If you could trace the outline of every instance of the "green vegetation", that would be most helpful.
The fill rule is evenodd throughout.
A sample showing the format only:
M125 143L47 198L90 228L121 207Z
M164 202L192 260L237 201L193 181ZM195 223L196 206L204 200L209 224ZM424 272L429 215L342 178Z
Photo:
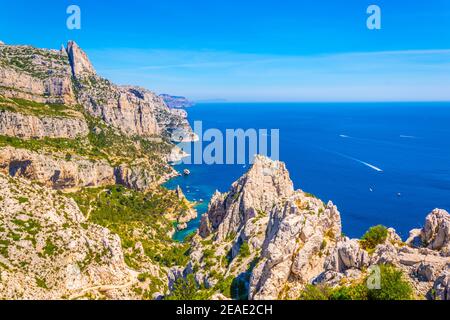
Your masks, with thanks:
M182 204L174 192L161 187L150 193L146 194L130 190L120 186L112 186L107 188L98 188L86 189L70 195L76 200L81 210L87 215L89 211L89 220L104 227L119 235L122 240L122 244L125 249L134 248L137 242L142 243L145 255L153 261L168 267L176 265L186 265L188 259L189 243L176 243L170 238L170 233L173 229L172 223L164 215L182 210ZM137 253L125 254L125 259L128 265L135 267L140 263Z
M388 235L388 231L386 227L381 225L376 225L378 226L371 227L363 236L360 242L363 248L367 250L373 250L379 244L383 244L386 240Z
M305 289L301 292L299 299L302 300L408 300L413 299L413 290L409 282L405 280L403 272L390 265L380 265L380 289L369 289L366 284L367 282L367 278L362 282L354 283L347 286L341 286L336 288L332 288L322 285L307 285Z
M45 279L42 279L38 277L36 277L35 280L38 287L45 289L49 289L45 281Z
M369 290L368 295L368 300L408 300L413 299L413 290L409 282L405 280L402 272L392 266L384 265L380 265L381 273L381 290Z
M69 66L67 56L59 54L60 53L42 49L35 48L28 46L13 46L15 47L3 46L0 51L0 65L5 65L13 68L39 79L46 79L59 73L66 73ZM50 68L55 71L52 73L47 72Z
M22 204L27 203L29 201L27 197L19 197L18 200L19 203Z
M171 294L164 298L167 300L206 300L210 298L213 293L213 290L208 290L203 287L198 286L193 275L189 274L186 278L181 278L177 279L174 285Z
M81 117L81 113L77 112L75 108L65 105L61 104L48 104L17 98L6 98L0 94L0 111L3 110L29 115L39 116L60 117L72 117L76 116Z
M170 153L171 148L171 144L167 141L159 139L149 140L137 136L133 137L129 137L122 134L116 129L110 127L100 120L89 115L79 106L69 110L83 114L88 124L90 131L87 137L79 137L75 139L53 138L31 139L23 139L15 137L4 136L0 136L0 147L7 146L24 149L37 152L63 153L66 160L72 160L74 155L80 156L92 160L104 160L113 166L124 164L132 165L138 161L150 172L154 172L155 180L172 171L166 163L162 155ZM30 105L32 109L40 110L45 113L49 113L49 111L44 111L51 106L23 100L21 105ZM68 112L59 109L54 105L51 107L57 109L62 113ZM146 160L146 164L142 164L142 160ZM0 109L2 106L0 95Z
M216 284L215 288L222 294L228 298L232 298L232 286L234 278L234 276L228 276L227 278L223 279L222 279Z
M43 248L44 252L44 254L48 256L52 256L56 253L57 249L57 248L52 242L49 238L48 240L47 238L45 247Z
M248 242L244 242L241 246L239 252L239 256L243 257L244 258L249 257L251 253L250 250L250 248Z

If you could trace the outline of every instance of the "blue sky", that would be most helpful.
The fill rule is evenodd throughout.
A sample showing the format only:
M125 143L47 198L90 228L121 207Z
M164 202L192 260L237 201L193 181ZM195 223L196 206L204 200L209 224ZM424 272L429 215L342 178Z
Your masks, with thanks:
M196 100L211 99L225 99L229 101L433 101L450 101L450 0L413 1L403 0L285 0L249 1L187 0L69 1L63 0L34 2L17 0L0 3L0 40L10 44L31 44L39 47L56 48L70 39L77 41L87 52L99 73L117 83L141 85L157 92L184 95ZM66 25L66 7L71 4L79 5L82 13L82 30L67 30ZM366 9L371 4L379 5L382 11L382 29L374 31L366 28Z

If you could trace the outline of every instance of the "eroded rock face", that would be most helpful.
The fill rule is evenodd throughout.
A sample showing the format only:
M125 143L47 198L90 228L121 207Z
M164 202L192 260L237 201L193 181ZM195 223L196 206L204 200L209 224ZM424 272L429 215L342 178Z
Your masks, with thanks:
M90 161L82 158L66 161L62 156L48 155L23 149L17 149L10 147L0 148L0 170L4 173L8 174L13 177L20 177L39 182L49 187L56 189L61 189L77 187L108 185L115 183L114 174L114 170L108 163L100 161Z
M301 191L296 191L296 193L284 203L279 204L272 210L261 255L261 259L252 272L249 289L249 299L261 300L285 298L294 298L303 287L323 271L324 259L336 241L337 237L341 232L341 225L339 212L331 202L325 206L320 200L307 196Z
M439 209L435 209L426 217L425 224L421 232L421 237L422 241L428 248L441 251L445 255L450 256L450 216L448 212L444 210Z
M212 197L207 215L203 215L199 233L205 240L198 237L193 238L190 268L183 270L188 273L192 272L193 266L200 266L202 282L207 281L212 277L204 270L205 249L211 257L211 250L219 261L215 271L245 279L248 275L248 299L295 299L307 283L337 286L354 281L361 281L368 275L368 271L381 264L393 265L404 273L414 290L417 296L440 299L448 299L448 270L450 262L446 249L449 235L447 224L450 215L445 210L435 210L427 217L424 228L412 231L409 239L405 244L392 227L387 229L388 235L385 241L369 251L362 247L360 240L341 237L341 225L339 212L331 202L325 205L318 199L300 190L294 192L287 172L283 166L259 156L254 168L232 185L230 192L223 194L218 192ZM226 268L222 265L220 258L224 256L231 260ZM242 256L240 249L244 244L248 244L247 255ZM272 170L266 168L278 168Z
M260 213L268 213L276 203L278 203L281 199L289 197L294 191L293 184L283 162L273 161L267 158L257 155L251 168L246 174L233 184L229 192L225 194L217 192L213 195L209 205L208 212L205 217L202 217L202 223L200 229L200 235L205 236L212 232L215 232L215 239L219 241L223 240L228 236L238 233L249 219L256 217Z
M76 98L72 86L71 73L71 69L66 53L62 52L34 48L29 46L0 46L0 88L0 94L10 97L21 98L39 102L72 104L76 103Z
M88 127L84 119L78 118L52 117L40 117L2 110L0 113L0 135L15 137L26 139L35 138L59 138L74 139L78 137L83 137L88 135L89 131Z
M370 259L369 255L365 250L361 248L359 242L355 239L350 239L346 237L338 241L335 248L327 259L325 263L325 270L330 271L344 272L348 269L361 269L368 266L370 263Z
M38 182L55 189L65 189L69 188L105 186L115 184L123 185L131 189L142 191L147 191L161 182L155 179L155 175L149 164L144 161L132 164L123 164L113 167L104 160L91 160L76 156L73 157L69 160L65 159L65 155L41 153L22 149L18 149L10 147L0 148L0 171L13 177L21 177L29 180ZM168 177L164 177L159 178L165 181Z
M450 300L450 267L448 267L443 273L436 281L433 286L434 293L433 298L437 300Z
M107 229L87 222L73 200L64 197L49 189L31 184L25 180L9 178L0 173L0 251L0 296L4 299L58 299L83 296L87 294L94 294L99 291L106 291L117 299L130 297L126 292L127 284L133 281L133 276L124 263L123 254L119 237L110 233ZM16 234L12 239L10 233Z

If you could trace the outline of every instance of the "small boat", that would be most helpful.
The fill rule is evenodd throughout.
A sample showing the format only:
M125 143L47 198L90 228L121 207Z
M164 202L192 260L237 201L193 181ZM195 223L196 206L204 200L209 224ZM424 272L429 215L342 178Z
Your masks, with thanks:
M183 172L184 175L186 176L190 175L191 172L187 169L184 169Z
M399 191L397 194L398 197L401 197L401 193Z
M368 191L373 192L373 189L371 188L368 189L370 190Z

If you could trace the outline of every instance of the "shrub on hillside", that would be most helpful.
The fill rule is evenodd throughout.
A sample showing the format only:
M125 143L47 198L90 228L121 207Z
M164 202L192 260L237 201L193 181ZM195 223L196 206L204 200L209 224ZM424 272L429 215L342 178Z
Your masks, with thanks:
M352 284L348 286L342 286L334 288L323 285L307 285L304 290L300 293L299 299L302 300L409 300L413 299L413 290L409 282L405 279L401 270L389 265L380 265L380 289L369 289L366 284L367 282L367 278L361 282Z
M363 236L361 240L361 244L364 249L373 249L379 244L384 243L387 238L388 234L388 231L386 227L381 225L376 225L378 226L371 227Z

